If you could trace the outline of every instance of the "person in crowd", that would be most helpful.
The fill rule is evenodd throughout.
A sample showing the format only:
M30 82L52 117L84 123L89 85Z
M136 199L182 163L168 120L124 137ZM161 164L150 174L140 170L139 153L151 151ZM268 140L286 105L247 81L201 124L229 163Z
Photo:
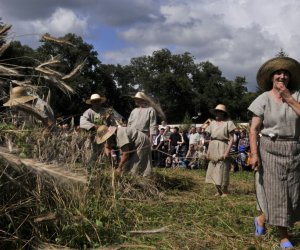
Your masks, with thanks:
M240 131L237 127L233 132L233 143L231 148L231 152L236 153L238 152L238 144L240 136Z
M196 148L199 144L200 146L200 136L198 132L197 134L196 128L197 127L193 125L192 127L191 125L189 136L189 146L188 150L187 155L190 155L191 153L192 148Z
M56 122L53 110L52 109L49 104L37 96L28 94L26 88L22 86L17 86L11 89L10 95L10 99L2 105L11 108L17 111L24 112L32 115L43 123L46 128L50 130L54 129L56 126ZM17 118L16 123L19 122Z
M216 187L217 191L216 195L223 196L221 197L227 196L228 192L229 179L230 165L231 161L229 155L229 153L233 143L233 136L232 134L235 128L236 128L233 122L229 120L229 116L225 105L221 104L217 104L216 108L209 110L215 117L215 121L212 121L206 130L210 135L211 139L209 143L207 155L209 160L209 163L206 175L206 182L214 184Z
M156 166L163 167L165 166L165 153L167 153L167 150L165 150L164 143L164 133L165 129L163 128L162 127L159 131L159 133L155 138L153 143L154 155L155 155L154 160Z
M196 126L192 126L190 130L189 139L189 145L194 144L192 145L196 146L200 144L200 135L201 134L197 133Z
M185 167L189 169L195 169L199 167L198 160L199 162L199 156L198 147L201 147L198 145L191 144L190 149L188 153L185 158L184 163L185 163Z
M248 150L250 146L249 143L249 138L245 129L241 129L243 130L240 130L240 134L238 142L238 149L242 146L244 146L246 150Z
M96 93L92 94L90 98L86 100L86 104L91 105L91 107L86 110L80 118L80 128L89 131L96 131L98 127L98 126L103 125L112 126L123 125L123 121L122 123L123 118L119 113L112 108L108 108L103 106L103 105L106 101L107 100L105 96L102 96Z
M109 157L112 148L111 145L116 145L122 152L118 166L115 172L122 173L127 173L129 172L134 175L144 176L149 176L152 170L151 149L151 145L148 136L144 133L138 130L131 127L120 127L101 125L97 130L96 141L99 145L104 143L105 151Z
M168 124L165 129L164 136L164 148L167 153L171 153L169 152L170 150L170 135L172 134L171 129L171 128Z
M286 57L277 57L269 60L260 67L257 73L257 82L259 86L264 92L254 100L248 109L252 112L252 117L250 131L251 164L253 169L256 170L256 186L258 207L261 212L259 216L254 219L255 229L255 235L259 236L266 233L266 224L272 225L278 227L281 249L287 249L293 247L288 234L288 228L293 226L295 222L300 220L300 146L299 142L300 132L300 66L299 62L292 58Z
M179 133L181 137L181 140L178 142L179 146L178 155L181 161L184 157L185 157L188 151L189 144L188 131L185 129L181 129Z
M151 101L149 97L147 96L142 92L138 92L131 98L133 98L137 107L133 109L128 119L128 123L127 126L133 128L134 128L146 134L149 138L153 138L155 135L157 124L156 110L152 107L149 105Z
M178 127L174 127L172 132L169 138L169 150L170 154L175 155L173 154L178 154L180 144L181 140L182 139L180 134L179 133L179 129Z

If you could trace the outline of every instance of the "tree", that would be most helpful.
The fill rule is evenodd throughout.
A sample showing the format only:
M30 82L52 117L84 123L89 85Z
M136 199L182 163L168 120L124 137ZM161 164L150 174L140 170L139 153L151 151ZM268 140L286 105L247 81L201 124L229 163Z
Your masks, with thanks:
M130 65L132 69L134 77L132 82L139 90L143 90L160 103L167 116L168 122L181 122L183 119L186 112L191 114L194 113L193 100L194 96L191 75L193 75L196 68L193 59L189 53L185 53L182 55L172 55L168 49L163 49L158 51L154 51L151 56L145 56L137 58L133 58Z
M274 56L279 57L288 57L288 54L284 52L282 48L281 48L279 52Z
M74 115L78 119L86 107L84 104L84 100L90 97L91 93L102 93L104 90L103 84L99 79L99 68L101 63L97 57L97 52L93 50L93 46L86 43L82 40L82 38L74 34L68 34L58 39L66 42L57 42L52 39L44 39L50 36L49 34L44 35L42 40L43 44L37 50L37 57L40 62L45 62L55 55L62 63L57 65L57 69L64 74L68 74L81 63L83 63L82 69L80 71L75 77L68 79L68 84L75 89L75 93L68 96L62 95L61 91L45 81L40 82L39 84L47 86L52 92L52 99L51 104L54 110L57 115Z

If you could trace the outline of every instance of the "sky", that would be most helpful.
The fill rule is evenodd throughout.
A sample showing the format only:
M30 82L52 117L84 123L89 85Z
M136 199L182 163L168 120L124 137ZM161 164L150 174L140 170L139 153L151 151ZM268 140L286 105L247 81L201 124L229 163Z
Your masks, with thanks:
M246 77L248 91L255 91L256 85L256 73L259 67L267 60L273 57L282 49L287 55L300 61L299 43L300 39L300 1L294 0L154 0L0 0L0 15L2 22L12 24L13 28L10 32L9 39L17 40L34 48L40 45L39 38L46 32L55 37L63 36L67 33L74 33L82 37L85 42L93 45L101 62L105 64L129 64L131 58L147 55L151 55L154 51L167 48L174 54L191 53L197 63L205 61L209 61L219 68L228 80L234 80L236 76Z

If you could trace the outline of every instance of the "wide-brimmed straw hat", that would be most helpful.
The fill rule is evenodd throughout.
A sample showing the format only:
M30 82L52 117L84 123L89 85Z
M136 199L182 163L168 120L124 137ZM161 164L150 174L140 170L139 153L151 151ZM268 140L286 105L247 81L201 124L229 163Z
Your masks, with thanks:
M118 127L112 126L109 127L105 125L102 125L98 127L96 135L96 143L99 144L100 144L108 140L115 132L117 128Z
M288 84L288 88L291 89L295 89L299 88L300 84L300 66L299 62L292 58L288 57L277 57L269 60L262 65L259 69L256 76L258 85L264 90L266 91L272 89L272 84L271 77L273 73L279 70L285 70L289 72L291 76Z
M98 94L92 94L89 100L88 98L86 101L87 104L91 104L92 101L99 101L101 103L107 102L105 101L107 100L105 96L101 96Z
M145 95L146 94L142 92L138 92L134 95L136 96L132 96L133 99L141 100L145 101L149 103L149 98Z
M12 106L20 104L24 104L24 103L28 102L37 98L37 96L33 96L28 94L25 88L21 86L17 86L12 89L10 94L10 98L7 102L2 105L5 106Z
M221 111L227 114L228 116L228 113L225 105L223 104L219 104L213 109L211 109L209 110L211 114L216 115L216 111Z

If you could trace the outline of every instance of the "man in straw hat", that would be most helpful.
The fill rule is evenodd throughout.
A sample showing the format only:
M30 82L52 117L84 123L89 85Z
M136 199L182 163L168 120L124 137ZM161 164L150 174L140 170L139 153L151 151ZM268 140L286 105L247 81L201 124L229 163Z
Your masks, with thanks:
M299 62L292 58L286 57L275 57L264 63L259 69L257 73L257 81L260 88L265 91L252 102L248 109L252 113L252 117L249 136L251 152L250 156L252 168L256 171L256 183L257 203L261 214L254 219L255 229L255 235L260 236L266 233L266 223L277 227L279 232L280 246L283 249L294 248L289 239L288 228L293 226L295 222L300 220L300 149L299 145L300 131L300 66Z
M133 128L129 127L121 127L109 126L101 125L97 130L96 138L96 142L99 144L105 143L104 147L107 149L105 151L109 153L111 149L111 145L117 144L115 145L122 150L122 154L117 170L119 172L129 172L133 174L133 175L148 176L151 174L152 167L151 162L151 147L150 142L147 135Z
M103 103L107 102L106 101L106 97L105 96L101 96L98 94L92 94L90 98L86 100L86 104L92 105L91 106L91 107L85 111L81 117L80 118L80 128L90 131L96 131L98 126L101 125L114 126L123 124L122 120L123 118L121 115L112 108L103 107Z
M27 92L25 87L21 86L13 87L10 93L10 98L7 102L3 104L3 106L10 107L18 111L21 111L26 113L32 115L38 119L43 122L43 124L49 128L53 128L55 125L55 120L54 113L52 109L47 103L37 96L29 95Z
M150 137L152 139L156 134L157 128L156 111L150 104L152 103L150 98L147 96L142 92L138 92L131 98L133 98L137 107L137 108L133 109L128 119L128 127L131 127L136 129L144 133Z
M101 96L98 93L92 94L90 98L86 100L86 104L91 105L91 107L86 110L80 118L80 128L88 131L92 132L91 136L87 142L87 144L91 149L92 154L91 155L91 160L96 160L101 152L103 148L102 146L96 144L95 141L94 134L99 126L104 125L110 126L111 125L115 126L119 125L123 125L123 117L116 111L112 108L103 107L103 105L107 100L105 96ZM115 156L118 158L118 155Z

